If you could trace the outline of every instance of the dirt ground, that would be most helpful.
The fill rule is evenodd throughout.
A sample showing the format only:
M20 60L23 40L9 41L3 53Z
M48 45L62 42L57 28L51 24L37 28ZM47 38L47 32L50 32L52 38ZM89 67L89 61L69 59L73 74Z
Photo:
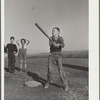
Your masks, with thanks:
M47 67L48 63L47 62L47 58L29 58L28 61L27 73L26 73L23 71L19 71L19 63L17 60L16 65L16 70L15 75L12 75L8 74L7 64L7 60L5 63L5 80L4 96L5 100L88 100L88 60L86 59L65 59L64 57L63 61L64 69L66 73L68 81L69 81L70 87L68 91L66 92L63 90L61 81L60 80L58 73L57 67L55 65L54 68L54 84L51 84L49 88L48 89L44 89L44 87L43 87L46 81L47 75ZM32 80L30 81L34 80L41 83L43 85L36 87L27 87L23 84L26 82Z

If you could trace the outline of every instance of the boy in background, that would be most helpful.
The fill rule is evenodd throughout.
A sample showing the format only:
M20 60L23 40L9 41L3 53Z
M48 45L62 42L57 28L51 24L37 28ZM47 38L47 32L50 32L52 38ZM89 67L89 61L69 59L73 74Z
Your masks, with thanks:
M25 73L26 71L26 65L27 51L27 47L30 42L30 41L23 38L24 39L21 39L15 42L18 44L19 48L18 57L20 60L20 68L22 71L23 62L25 67Z
M53 42L53 44L49 39L50 53L48 60L48 68L47 79L47 83L46 83L44 88L48 88L49 87L49 83L53 83L53 76L52 75L53 71L53 67L54 61L56 61L58 68L59 73L62 83L63 81L64 90L67 91L69 87L68 85L68 81L66 79L66 75L63 68L62 64L62 60L61 51L64 46L65 46L63 38L59 36L60 30L58 27L54 27L52 30L52 37L50 37Z
M9 54L8 55L8 64L9 72L10 74L14 74L15 72L15 55L17 52L17 47L14 43L15 38L13 37L10 38L10 43L6 45L5 49L5 53Z

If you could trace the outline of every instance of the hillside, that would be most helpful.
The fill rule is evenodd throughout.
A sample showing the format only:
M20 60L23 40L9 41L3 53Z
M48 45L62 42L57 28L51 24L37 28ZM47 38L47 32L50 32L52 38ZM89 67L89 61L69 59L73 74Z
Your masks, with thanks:
M88 58L88 50L81 50L77 51L62 51L62 56L65 58ZM50 54L48 53L39 53L41 54L31 55L27 56L30 58L31 57L46 57Z

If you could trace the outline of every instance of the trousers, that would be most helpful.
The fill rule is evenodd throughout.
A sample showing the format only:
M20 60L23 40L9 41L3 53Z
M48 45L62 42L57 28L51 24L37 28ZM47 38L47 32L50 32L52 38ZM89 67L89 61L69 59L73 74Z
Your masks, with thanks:
M8 65L9 71L10 73L14 73L15 71L15 54L13 53L8 53Z
M52 72L53 74L53 65L55 61L56 63L58 67L57 66L59 74L60 78L63 83L63 85L68 85L68 82L66 78L66 75L63 68L62 63L62 55L60 54L55 55L57 54L50 54L48 58L48 70L47 77L47 81L49 84L52 80L53 78L52 74L53 76Z

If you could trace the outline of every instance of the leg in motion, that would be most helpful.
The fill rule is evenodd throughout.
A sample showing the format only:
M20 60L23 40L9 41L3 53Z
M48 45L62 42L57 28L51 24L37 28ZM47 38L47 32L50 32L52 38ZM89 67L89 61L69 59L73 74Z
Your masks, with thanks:
M48 88L49 86L49 82L50 84L53 80L52 74L53 72L53 59L54 61L53 56L50 55L48 59L48 68L47 79L47 83L45 84L45 88Z
M69 85L67 80L65 72L62 65L62 59L61 55L59 55L57 61L58 68L60 77L62 82L63 82L65 92L66 91L69 89Z

